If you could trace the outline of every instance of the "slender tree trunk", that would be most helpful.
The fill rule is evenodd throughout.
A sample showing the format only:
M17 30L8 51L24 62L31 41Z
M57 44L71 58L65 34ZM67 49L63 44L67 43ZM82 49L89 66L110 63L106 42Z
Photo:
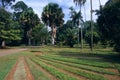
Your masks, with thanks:
M78 28L78 48L79 46L79 39L80 41L79 34L79 25Z
M93 51L93 17L92 12L93 14L92 5L92 0L90 0L91 13L91 51Z
M81 26L81 49L83 49L83 35L82 28L82 24ZM80 14L81 12L81 4L80 6ZM81 18L79 23L80 25L81 23Z
M2 43L2 48L6 47L5 46L5 40L3 40Z

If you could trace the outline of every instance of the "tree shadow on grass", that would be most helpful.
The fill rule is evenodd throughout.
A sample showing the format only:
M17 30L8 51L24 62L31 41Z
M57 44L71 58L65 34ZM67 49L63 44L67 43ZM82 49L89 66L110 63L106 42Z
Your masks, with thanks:
M94 60L99 61L104 61L114 63L119 63L120 65L120 54L114 53L110 52L112 53L107 53L103 54L99 53L84 53L76 52L64 51L60 51L60 53L59 51L57 55L59 55L65 57L74 57L78 59L87 60L92 60L90 61Z

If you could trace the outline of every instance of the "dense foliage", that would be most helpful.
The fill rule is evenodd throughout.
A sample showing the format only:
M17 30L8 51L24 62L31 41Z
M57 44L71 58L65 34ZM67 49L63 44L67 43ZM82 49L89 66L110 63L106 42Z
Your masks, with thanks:
M100 33L101 31L101 36L102 36L104 40L108 40L113 42L113 43L115 50L120 52L120 1L114 3L110 3L106 4L104 8L102 8L99 14L99 16L97 21L99 28Z
M61 45L70 45L68 46L73 47L77 40L77 28L76 28L71 20L68 20L70 21L66 21L68 22L62 26L62 27L58 29L57 34L58 38L57 39L58 42L56 43L59 43Z

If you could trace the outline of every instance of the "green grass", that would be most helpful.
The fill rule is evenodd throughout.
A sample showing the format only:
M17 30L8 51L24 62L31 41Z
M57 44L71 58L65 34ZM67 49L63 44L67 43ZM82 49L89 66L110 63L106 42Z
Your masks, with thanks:
M53 58L53 59L62 61L74 63L79 64L92 66L104 68L114 68L114 65L110 64L112 63L105 62L101 62L89 60L84 60L72 58L67 58L60 56L55 57L57 56L49 56L45 55L49 58Z
M14 64L15 64L16 60L7 58L4 58L0 59L0 80L3 80L8 73L11 69Z
M78 80L76 78L68 75L59 71L56 69L52 67L47 65L41 61L40 60L32 59L32 60L38 64L49 72L53 75L57 77L58 79L63 80Z
M4 80L4 79L10 71L11 70L13 66L16 62L20 55L21 56L31 56L32 54L28 52L18 52L20 53L12 54L0 57L0 80Z
M109 71L102 68L95 67L83 65L72 63L70 63L62 61L56 60L50 57L45 57L44 56L40 57L40 58L53 62L55 62L61 64L63 64L74 67L86 70L93 71L99 73L104 74L117 75L113 72ZM56 58L57 58L57 57L56 56Z
M39 60L41 61L54 66L58 68L60 68L64 70L68 71L72 73L77 74L84 77L88 78L90 80L107 80L107 79L100 75L86 72L84 71L78 70L80 69L73 68L69 66L64 65L50 61L45 60L41 59Z
M106 74L110 76L113 75L111 76L117 75L115 76L120 75L120 74L114 73L108 70L105 69L107 68L118 69L120 73L120 63L119 58L116 54L118 53L112 51L112 49L94 49L94 52L92 52L88 49L83 49L82 52L80 48L65 48L67 47L61 48L55 47L51 47L45 46L47 47L35 48L30 48L30 51L26 51L17 53L18 54L13 54L2 57L0 57L0 80L4 80L5 77L11 69L12 67L15 63L17 59L21 56L29 57L32 58L32 62L33 61L40 66L45 69L54 76L58 78L58 80L77 80L76 77L72 76L69 75L69 73L73 73L74 74L80 76L82 76L89 79L90 80L107 80L106 78L102 76L102 75ZM33 64L32 64L31 60L28 60L28 63L31 71L35 79L36 80L52 80L46 76L43 72L36 68L37 67ZM37 55L35 56L33 55L40 52L41 54L41 52L43 53L42 56ZM62 69L68 72L70 72L68 73L65 73L59 70L60 69ZM117 60L116 58L117 56Z
M27 62L31 71L33 75L35 80L53 80L51 79L44 73L37 68L35 66L28 58L27 61Z

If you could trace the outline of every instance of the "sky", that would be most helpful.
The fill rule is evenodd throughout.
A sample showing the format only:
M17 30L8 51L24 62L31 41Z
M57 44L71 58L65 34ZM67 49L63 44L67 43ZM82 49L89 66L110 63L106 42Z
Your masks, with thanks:
M16 0L16 2L20 1L24 1L30 8L31 6L37 15L38 13L38 15L41 19L41 14L43 10L43 9L47 4L51 2L56 3L58 3L61 8L62 8L64 15L65 13L64 21L65 19L65 23L69 18L70 20L69 16L70 18L70 12L69 7L73 7L76 11L79 11L79 6L76 6L73 1L74 0ZM84 20L90 20L90 0L87 0L87 2L85 4L86 11L85 11L83 6L82 10L82 15ZM93 10L99 9L99 0L93 0ZM101 4L103 5L109 0L101 0ZM93 20L96 21L97 17L94 12L93 16ZM84 13L86 13L86 19L84 14Z

